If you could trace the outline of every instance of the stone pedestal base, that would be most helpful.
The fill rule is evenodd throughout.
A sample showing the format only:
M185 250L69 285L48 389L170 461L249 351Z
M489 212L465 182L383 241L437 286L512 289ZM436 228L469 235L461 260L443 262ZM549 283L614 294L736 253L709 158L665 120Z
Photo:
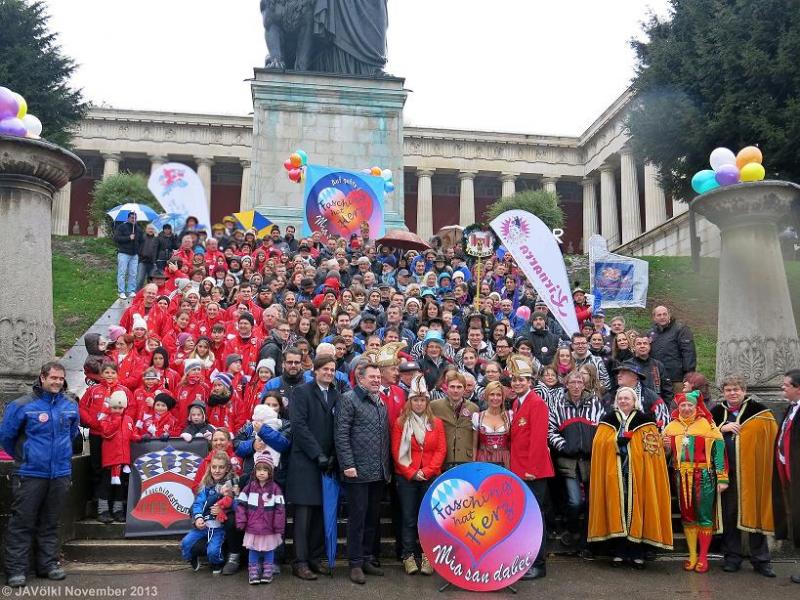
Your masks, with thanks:
M403 197L403 124L402 111L407 95L403 79L390 77L372 78L313 73L299 73L257 69L251 84L254 108L253 145L251 180L251 195L253 206L281 226L292 224L300 228L303 214L303 186L290 182L282 163L297 149L304 149L311 163L356 170L377 166L392 169L395 191L386 197L385 210L387 228L405 228Z
M51 237L53 196L56 191L83 174L85 167L75 155L49 143L19 138L0 136L0 279L3 283L0 287L0 395L14 394L30 388L43 363L54 358L54 326L53 322Z
M748 390L768 398L777 396L785 370L800 367L800 343L778 239L778 227L783 228L788 221L792 205L800 201L800 186L788 182L766 181L719 188L696 198L692 208L721 229L721 244L719 286L717 367L717 383L726 375L739 374L744 376L748 384Z

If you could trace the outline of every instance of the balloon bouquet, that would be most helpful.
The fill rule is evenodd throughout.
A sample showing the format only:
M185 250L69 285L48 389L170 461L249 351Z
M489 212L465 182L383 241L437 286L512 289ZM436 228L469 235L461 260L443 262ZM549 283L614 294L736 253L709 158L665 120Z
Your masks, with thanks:
M298 184L305 181L305 174L308 161L308 157L305 151L298 149L282 164L286 170L289 180ZM378 166L374 166L368 169L363 169L363 173L379 177L384 180L384 189L385 193L390 193L394 191L393 175L391 169L383 169Z
M756 182L764 179L766 173L762 164L763 158L761 150L754 146L748 146L739 151L736 155L729 148L717 148L710 154L710 164L712 168L697 172L693 177L691 183L693 190L700 195L721 186L731 185L742 182Z
M5 87L0 87L0 135L19 137L26 137L39 140L42 130L42 123L35 115L29 114L26 100L19 94Z

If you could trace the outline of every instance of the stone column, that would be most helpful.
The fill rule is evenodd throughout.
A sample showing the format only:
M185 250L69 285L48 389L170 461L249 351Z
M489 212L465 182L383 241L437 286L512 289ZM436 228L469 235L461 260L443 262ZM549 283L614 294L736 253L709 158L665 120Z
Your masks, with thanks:
M598 232L598 221L596 195L596 187L597 181L595 177L587 177L581 181L583 192L583 245L584 253L588 253L588 244L590 237Z
M240 162L242 169L240 201L240 211L245 211L252 210L253 206L250 189L251 160L242 159Z
M645 229L649 231L666 221L667 216L666 209L666 201L664 192L658 180L657 169L655 165L651 163L646 163L644 168L645 188Z
M71 184L69 181L66 185L55 193L53 202L52 221L52 234L63 236L69 235L70 200L71 194Z
M502 186L501 196L505 198L513 195L516 193L515 184L516 179L519 174L515 173L501 173L500 178Z
M688 211L689 207L687 202L680 201L673 198L672 201L673 217L677 216Z
M800 203L800 185L780 181L765 181L721 187L696 198L692 206L695 211L720 228L721 248L719 271L718 335L716 359L717 385L727 375L738 374L745 378L748 390L763 398L778 399L784 371L800 366L800 344L778 236L790 218L793 204Z
M557 177L546 177L541 180L542 188L545 192L553 193L557 193L557 183L560 179Z
M477 173L474 171L461 171L458 175L460 182L460 200L459 223L463 228L475 223L474 179Z
M621 163L621 205L622 227L622 244L637 238L641 233L641 215L639 197L638 179L634 155L629 148L623 148L620 153Z
M151 173L160 167L168 161L167 157L163 155L150 155L151 169Z
M207 205L211 208L211 169L214 163L213 159L208 157L200 157L196 159L198 176L203 185L206 197Z
M119 174L119 164L121 160L121 154L112 153L110 154L103 154L102 156L104 160L103 178L113 175Z
M615 169L613 165L607 163L600 166L601 176L601 234L606 240L610 249L620 245L618 214L615 173Z
M427 242L429 238L433 236L432 192L432 177L435 171L432 169L417 169L418 187L417 214L417 235Z
M30 384L38 375L42 364L54 358L54 343L51 229L53 194L71 181L83 175L85 168L78 156L44 141L4 137L0 141L0 256L5 257L1 269L3 282L25 281L25 294L20 294L19 287L12 285L0 286L0 396L30 391ZM5 406L0 402L0 413Z

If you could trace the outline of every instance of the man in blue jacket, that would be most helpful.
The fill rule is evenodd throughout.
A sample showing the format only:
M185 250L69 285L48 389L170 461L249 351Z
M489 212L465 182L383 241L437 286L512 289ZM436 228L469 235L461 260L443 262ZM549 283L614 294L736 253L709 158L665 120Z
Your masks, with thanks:
M78 405L64 394L65 368L57 362L48 362L42 366L39 377L32 391L7 405L0 430L0 446L14 458L14 473L12 479L12 506L5 539L5 565L8 586L21 587L25 585L31 545L35 536L37 543L36 569L38 574L51 580L62 580L67 576L58 561L58 521L71 481L72 442L80 435Z

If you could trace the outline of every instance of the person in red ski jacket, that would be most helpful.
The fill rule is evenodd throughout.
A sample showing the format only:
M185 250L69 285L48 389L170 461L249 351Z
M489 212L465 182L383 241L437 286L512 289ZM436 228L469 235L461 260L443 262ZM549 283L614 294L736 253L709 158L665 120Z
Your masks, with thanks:
M154 411L152 415L147 415L142 422L141 426L136 428L135 435L135 441L155 439L167 439L178 436L181 432L182 426L171 412L176 407L176 400L168 393L160 393L154 399Z
M145 286L142 291L141 297L137 297L125 311L122 316L119 323L128 333L132 333L135 315L139 315L145 321L148 331L163 335L170 327L170 320L169 315L157 304L158 288L155 284L151 283Z
M167 350L163 347L159 347L154 352L150 363L152 367L156 369L162 380L164 387L170 392L175 393L181 380L181 376L175 370L170 367L169 354Z
M130 390L136 389L141 383L141 375L144 368L137 353L134 348L134 337L130 334L124 334L117 339L115 345L115 350L112 354L113 361L117 362L119 383Z
M208 400L210 389L203 379L202 370L202 362L198 360L190 359L184 363L184 375L175 393L177 402L175 406L171 411L179 423L184 423L188 417L188 406L196 400L201 400L207 404Z
M98 520L103 523L124 522L126 518L124 507L127 497L128 477L131 459L130 446L135 437L133 419L125 413L128 406L128 397L123 391L117 390L111 394L108 403L108 414L97 423L102 433L102 457L103 475L98 496Z
M234 410L235 406L241 403L241 397L232 389L232 376L228 373L216 373L212 378L212 386L208 401L207 419L209 424L216 428L226 428L232 431L235 419Z
M129 405L126 414L131 416L135 425L141 422L145 417L154 414L153 408L155 396L159 394L167 391L163 384L162 379L157 370L153 367L149 367L144 371L142 379L143 384L133 392L133 403Z
M253 331L255 323L253 315L249 313L242 313L239 317L237 324L238 334L226 342L224 356L226 357L234 353L242 357L242 367L244 374L249 375L253 374L259 359L259 352L262 341Z

